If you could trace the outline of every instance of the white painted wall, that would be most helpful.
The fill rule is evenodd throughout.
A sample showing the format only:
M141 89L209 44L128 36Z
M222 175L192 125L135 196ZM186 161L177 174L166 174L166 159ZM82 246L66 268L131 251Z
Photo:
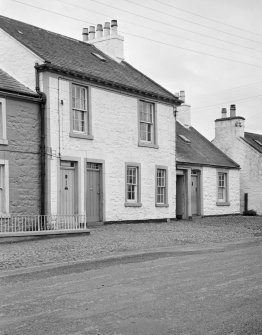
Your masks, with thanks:
M262 215L262 155L243 140L244 132L244 123L241 119L242 127L235 127L236 120L231 120L231 124L226 121L222 121L216 122L216 136L212 143L225 153L232 159L239 164L241 168L240 173L240 184L241 206L241 214L244 210L244 193L248 193L248 208L256 210L258 214Z
M203 182L203 215L217 215L236 214L240 214L240 185L239 170L235 169L228 169L228 189L229 191L228 198L230 205L224 206L217 206L216 201L217 203L217 169L212 167L203 167L203 176L202 174Z
M94 140L81 139L69 137L70 127L70 80L59 80L59 101L63 100L63 105L59 104L61 127L61 155L79 157L81 161L80 176L82 182L85 170L84 162L85 158L105 160L105 221L150 219L175 217L176 168L175 159L175 120L172 106L157 103L157 125L159 149L138 147L138 98L112 92L91 86L92 125ZM141 197L142 207L125 207L125 162L141 163ZM52 75L49 80L50 110L50 129L51 139L50 143L53 153L58 154L59 129L58 124L59 115L58 110L58 80L56 76ZM163 165L168 166L168 189L169 207L164 208L155 207L155 165ZM57 213L57 201L58 195L57 174L59 163L59 158L52 158L51 163L51 213ZM81 201L81 212L84 213L84 186L83 182L80 185Z
M35 91L35 71L34 66L36 62L41 63L44 61L4 31L0 28L0 68L6 72L27 87Z

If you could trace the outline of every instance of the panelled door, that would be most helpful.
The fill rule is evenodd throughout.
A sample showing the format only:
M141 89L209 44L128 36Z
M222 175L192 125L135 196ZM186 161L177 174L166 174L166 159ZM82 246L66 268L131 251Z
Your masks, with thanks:
M102 164L95 163L91 163L87 162L86 169L86 218L87 222L97 222L102 220L102 205L101 198L102 200L101 194L102 186L101 182Z
M63 215L72 215L76 214L76 189L77 191L76 182L76 167L74 162L62 161L61 160L60 169L60 214Z
M191 176L191 207L192 215L198 215L199 211L199 179L198 174L197 172L193 172Z

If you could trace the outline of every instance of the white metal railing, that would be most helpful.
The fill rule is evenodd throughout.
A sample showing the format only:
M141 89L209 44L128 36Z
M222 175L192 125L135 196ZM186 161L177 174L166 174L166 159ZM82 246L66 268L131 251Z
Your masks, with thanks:
M22 215L12 216L8 217L0 217L0 233L4 233L32 232L54 230L74 230L85 229L87 228L86 219L86 215Z

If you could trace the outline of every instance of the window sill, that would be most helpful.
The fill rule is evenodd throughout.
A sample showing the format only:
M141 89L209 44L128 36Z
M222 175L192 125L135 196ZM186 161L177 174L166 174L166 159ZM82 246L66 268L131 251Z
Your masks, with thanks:
M216 202L216 205L219 206L230 206L230 202Z
M137 203L126 202L125 205L125 207L142 207L142 203L139 202Z
M0 213L0 218L4 219L12 217L11 216L11 215L7 213Z
M156 207L169 207L169 204L160 204L156 203L155 206Z
M0 145L8 145L8 140L6 139L0 139Z
M72 130L69 134L70 137L79 138L87 139L92 140L94 139L93 135L83 134L85 133L80 133L72 132Z
M157 149L159 149L159 145L151 143L147 142L149 143L145 142L138 142L138 146L143 147L147 147Z

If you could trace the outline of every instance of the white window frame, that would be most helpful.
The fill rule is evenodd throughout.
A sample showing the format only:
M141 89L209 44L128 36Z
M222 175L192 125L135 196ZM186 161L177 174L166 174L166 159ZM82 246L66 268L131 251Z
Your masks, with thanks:
M140 207L142 206L141 201L141 165L138 163L126 163L125 166L125 206L128 207ZM135 173L135 181L133 181L129 182L128 177L128 170L131 169L136 172ZM135 194L134 195L134 199L129 199L128 195L129 191L129 186L133 186Z
M1 120L0 121L0 125L1 129L0 134L2 133L2 135L0 137L0 144L5 145L9 144L8 143L7 137L6 124L6 99L2 98L0 98L0 116Z
M90 94L90 88L86 86L81 83L72 83L71 86L71 120L70 133L70 137L75 137L89 139L93 139L92 132L91 121L91 117ZM74 96L75 98L73 91L77 89L75 88L80 88L80 100L85 102L83 106L77 106L75 103ZM75 114L78 114L79 116L83 115L83 117L81 122L79 118L79 125L78 129L76 129L75 124ZM81 89L84 91L84 99L81 99ZM83 122L84 126L83 130L80 129L80 123Z
M154 102L150 101L142 100L138 100L138 145L147 147L158 148L157 139L157 120L156 105ZM151 134L150 138L142 138L144 131L141 130L142 125L146 125L150 131L146 131L146 134ZM145 118L140 117L144 114L147 113L152 116L147 119ZM143 106L148 106L150 107L145 110L143 108Z
M4 191L4 204L2 209L0 206L0 216L3 217L9 216L9 161L0 159L0 164L1 168L3 165L3 174L4 172L3 180L0 180L0 186Z
M163 166L157 165L155 171L155 203L156 207L168 207L168 168L167 166ZM159 184L160 179L159 179L158 173L159 171L164 172L164 179L161 178L162 181L164 181L164 183ZM158 195L163 196L163 201L159 201L158 196L160 196ZM161 194L159 193L159 189L160 189L165 193Z
M218 170L217 173L217 205L219 206L230 205L229 200L229 171L225 170ZM220 198L220 190L222 190L223 196L223 198Z

